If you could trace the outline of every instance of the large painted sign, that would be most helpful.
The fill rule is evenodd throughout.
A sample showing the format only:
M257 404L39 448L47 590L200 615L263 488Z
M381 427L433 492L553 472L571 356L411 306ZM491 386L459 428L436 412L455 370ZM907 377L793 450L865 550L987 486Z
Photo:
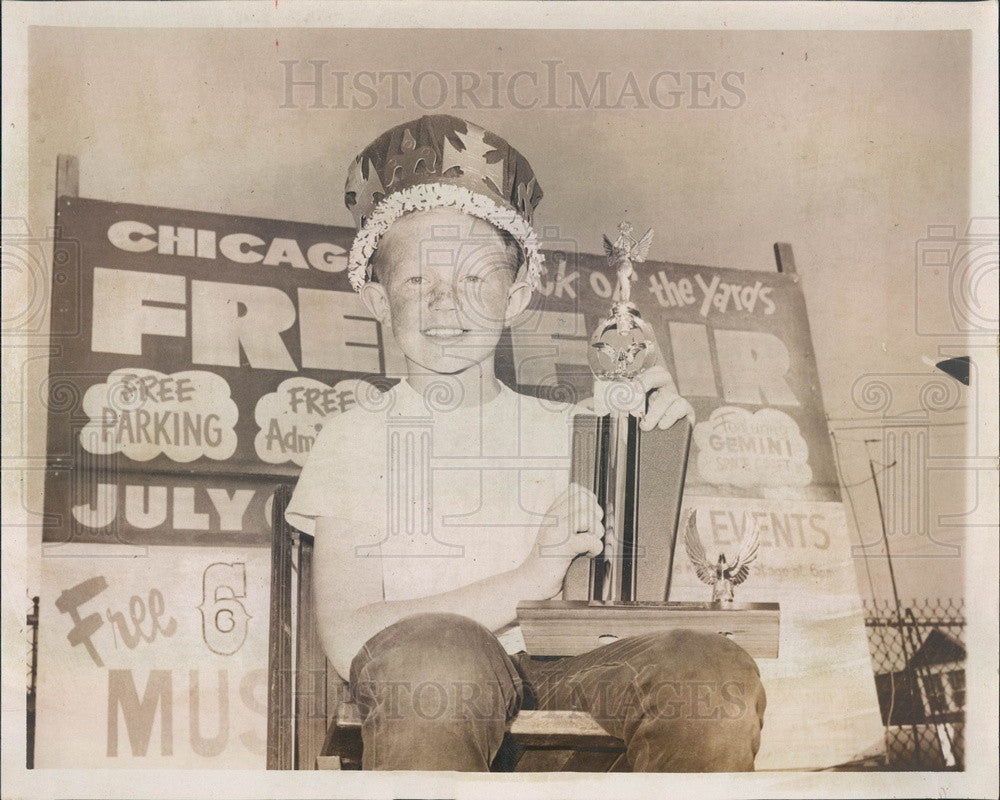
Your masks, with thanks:
M44 574L45 603L88 591L94 613L53 608L43 615L39 680L39 742L73 740L74 765L123 763L126 758L150 764L261 766L260 753L246 745L233 715L225 747L203 746L201 732L167 749L146 742L158 730L145 711L172 696L175 741L182 700L218 691L225 670L231 714L257 714L242 683L266 665L265 651L246 644L236 653L218 653L198 631L198 607L188 583L214 564L256 564L268 554L270 498L277 483L293 483L324 421L355 406L372 384L385 387L402 375L403 360L391 336L366 311L345 277L349 229L72 198L59 198L54 259ZM768 541L742 596L783 602L782 658L762 669L771 700L759 768L825 767L863 754L882 736L802 292L796 275L646 262L631 295L655 332L667 365L697 413L685 494L685 507L697 509L708 553L737 548L743 510L766 517ZM590 396L589 335L608 308L614 283L604 259L549 237L543 283L530 308L502 338L497 364L499 378L521 391L569 401ZM75 717L41 712L46 699L65 697L65 686L107 704L107 713ZM111 618L134 606L155 639L133 649ZM673 599L704 598L681 552L675 560ZM266 580L261 576L245 606L259 637L266 631ZM94 642L74 627L87 618L96 638L111 633L116 655L102 667L93 661ZM182 635L191 641L183 659L157 653L155 646ZM115 703L143 717L113 717L109 708ZM850 716L836 717L845 697L853 698ZM49 763L63 763L55 746Z

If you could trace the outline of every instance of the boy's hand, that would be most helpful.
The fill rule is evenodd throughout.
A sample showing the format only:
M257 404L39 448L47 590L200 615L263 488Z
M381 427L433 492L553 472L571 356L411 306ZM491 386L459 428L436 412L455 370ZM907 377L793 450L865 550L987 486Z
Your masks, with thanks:
M552 521L541 524L534 547L519 568L529 584L527 600L547 600L560 592L565 574L571 562L581 553L597 557L603 550L602 538L604 534L603 513L593 492L573 482L553 503L547 513Z
M685 416L693 425L695 421L694 409L689 402L678 394L675 382L667 369L659 364L644 373L638 378L648 396L648 404L644 415L639 424L640 429L649 431L654 428L667 429Z

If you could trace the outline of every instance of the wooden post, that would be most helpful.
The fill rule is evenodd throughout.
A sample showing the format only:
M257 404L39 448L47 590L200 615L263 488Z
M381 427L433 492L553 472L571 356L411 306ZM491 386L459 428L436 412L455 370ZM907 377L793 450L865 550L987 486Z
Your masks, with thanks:
M294 711L295 715L295 745L297 769L315 769L327 732L327 707L329 702L327 694L327 664L317 630L312 590L313 572L312 566L313 546L312 537L300 533L298 549L298 575L296 629L295 645L296 649L296 677Z
M292 572L292 544L289 530L284 518L284 511L290 498L290 488L282 483L275 491L272 502L272 542L268 666L267 735L266 769L293 769L293 740L294 726L292 702L292 632L291 628Z
M26 622L31 631L31 646L29 668L29 679L27 691L26 762L27 769L34 769L34 759L36 724L37 672L38 642L39 610L40 597L35 595L32 599L32 611L27 615Z
M57 200L63 197L79 197L79 162L76 156L61 153L57 158L57 163L55 187L55 195Z
M775 255L777 272L787 274L796 274L796 270L794 256L791 243L778 242L773 245Z

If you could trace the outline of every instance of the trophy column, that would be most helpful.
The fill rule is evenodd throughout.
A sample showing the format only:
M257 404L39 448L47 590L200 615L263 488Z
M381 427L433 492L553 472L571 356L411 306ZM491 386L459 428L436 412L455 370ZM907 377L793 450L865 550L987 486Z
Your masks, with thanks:
M619 238L613 243L605 236L605 247L610 265L616 269L618 281L610 313L598 323L590 341L589 362L594 375L594 410L600 417L596 469L598 499L605 511L605 545L602 557L595 559L591 572L589 600L593 604L636 600L637 567L636 502L638 494L638 418L645 412L645 393L639 377L658 360L655 336L630 299L631 282L636 279L633 262L644 260L652 239L651 230L638 242L631 235L631 226L623 222L619 227Z

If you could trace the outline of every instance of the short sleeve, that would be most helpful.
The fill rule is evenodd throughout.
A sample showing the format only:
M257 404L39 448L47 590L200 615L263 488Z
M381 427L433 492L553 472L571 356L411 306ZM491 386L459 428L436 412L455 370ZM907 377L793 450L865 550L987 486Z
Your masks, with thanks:
M285 514L286 522L309 535L315 535L316 519L324 516L355 519L362 515L361 510L354 507L364 494L357 491L364 478L358 474L363 461L360 440L365 437L347 420L348 414L329 419L321 430L301 472Z

